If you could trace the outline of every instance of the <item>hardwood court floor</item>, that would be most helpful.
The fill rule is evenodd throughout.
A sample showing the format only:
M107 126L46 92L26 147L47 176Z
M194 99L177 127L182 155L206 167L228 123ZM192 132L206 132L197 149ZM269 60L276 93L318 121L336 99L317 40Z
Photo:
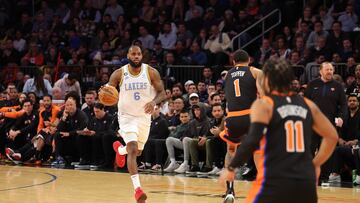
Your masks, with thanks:
M134 203L133 188L128 174L122 173L86 171L62 169L39 168L19 166L8 166L0 165L0 202L13 203L33 202L46 203L96 203L108 202L115 203ZM224 190L218 186L216 179L191 178L178 176L145 175L141 174L141 182L144 189L148 195L148 203L161 203L165 202L174 203L190 203L194 202L201 203L218 203L222 202L220 195ZM332 187L324 188L318 187L319 203L328 203L343 202L360 203L360 188L334 188ZM242 203L252 182L237 181L236 186L237 202Z

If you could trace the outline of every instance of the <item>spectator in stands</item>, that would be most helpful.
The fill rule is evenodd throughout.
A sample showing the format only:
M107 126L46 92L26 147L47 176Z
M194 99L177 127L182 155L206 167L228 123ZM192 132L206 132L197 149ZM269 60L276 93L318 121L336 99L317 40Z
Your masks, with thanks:
M154 48L152 52L153 54L153 58L155 58L158 64L163 64L164 57L165 53L165 51L162 47L162 45L160 40L155 40L154 44Z
M4 43L4 48L0 48L0 65L6 66L7 65L10 63L13 63L18 64L20 60L21 55L20 54L16 49L14 49L13 41L11 39L7 39Z
M200 16L202 16L204 11L202 7L197 5L196 2L196 0L189 0L188 3L188 8L190 8L186 11L184 20L186 21L190 21L194 16L193 17L194 10L197 10L198 11Z
M339 144L336 148L333 155L334 160L334 164L331 173L329 177L329 182L341 183L340 172L345 163L350 169L355 169L360 170L360 166L356 166L355 161L355 157L353 147L359 144L360 136L360 131L359 126L360 120L359 103L359 99L356 94L350 94L347 99L348 111L346 121L342 129L341 137L339 139ZM360 175L358 172L357 175Z
M52 89L51 85L49 81L43 78L44 75L43 74L41 70L36 69L34 72L34 77L27 80L23 88L23 92L26 93L33 92L37 95L36 96L40 98L41 97L48 94L52 95Z
M167 118L169 125L169 130L172 131L176 128L176 126L180 124L181 123L180 118L180 112L185 109L185 102L183 98L181 97L174 99L174 113L171 117Z
M183 42L178 40L179 41L176 41L175 45L174 52L173 52L175 56L175 63L178 64L185 64L187 60L186 57L187 57L189 53L188 51L185 47Z
M328 38L329 33L325 30L323 28L323 22L321 21L316 21L314 24L314 31L311 32L308 38L306 43L306 47L309 49L314 47L316 45L316 41L317 41L319 37L324 37L326 41L327 36Z
M211 64L223 65L227 63L228 59L228 54L227 56L226 52L230 45L230 39L228 35L228 34L220 32L220 31L217 25L213 25L211 28L211 34L204 47L205 50L208 50L208 63Z
M220 32L227 33L230 38L233 38L236 34L237 36L237 28L236 23L233 12L233 11L229 9L225 11L224 16L222 21L220 22L219 27Z
M21 53L22 52L25 50L26 42L26 41L23 37L21 32L18 29L15 33L15 37L13 43L13 45L14 49Z
M302 29L304 25L303 23L305 23L310 27L311 27L312 21L311 22L312 18L312 12L311 8L307 6L307 7L304 8L303 12L303 16L298 20L297 25L297 30L301 30Z
M254 56L255 62L256 60L259 65L263 65L266 61L266 60L270 58L272 50L272 47L270 45L270 40L265 38L262 40L262 44L261 46L257 52L255 52Z
M290 54L289 62L291 66L292 65L293 66L302 65L301 62L300 53L297 51L292 51Z
M355 69L355 80L346 91L346 95L350 96L348 95L352 94L357 94L358 98L360 98L360 65L357 65Z
M216 92L216 88L215 84L210 84L208 85L207 86L207 91L208 95L212 95L211 94Z
M61 23L65 23L64 20L65 17L69 11L69 9L66 4L66 2L62 2L64 1L60 2L59 6L56 10L54 15L60 16L59 17L61 21Z
M165 141L169 134L168 124L165 118L161 115L160 114L160 107L156 106L153 113L152 114L152 119L149 136L144 148L144 165L138 168L143 168L143 169L152 167L151 168L151 169L156 171L160 171L165 161L166 147Z
M315 46L309 49L310 55L311 56L324 55L325 59L326 60L330 60L332 52L327 45L327 41L325 37L321 36L319 36L316 41Z
M315 79L310 82L306 88L304 96L308 98L314 102L334 126L341 128L347 112L347 107L345 94L343 85L339 83L333 79L334 69L331 63L325 62L320 64L320 78ZM328 162L322 166L322 174L319 179L327 179L329 176L331 168L330 164L332 163ZM320 145L321 141L321 137L314 135L312 139L312 153L313 155Z
M93 118L94 116L94 110L95 100L95 96L93 92L91 91L87 91L85 94L85 103L82 108L82 111L85 112L88 118Z
M206 113L205 108L202 108L198 105L193 105L191 109L192 109L192 114L194 115L194 119L189 123L189 132L190 138L184 138L184 145L188 144L190 152L191 152L192 145L196 144L200 147L205 147L206 141L206 135L210 128L210 123L206 115ZM196 153L192 154L190 153L192 164L192 166L189 172L198 172L200 169L198 163L198 157ZM183 163L175 172L182 173L186 172L188 167L187 162L186 164L185 159Z
M32 30L33 26L31 19L28 13L25 12L21 14L21 18L19 24L16 25L16 29L20 31L24 37L25 38L27 38L30 34Z
M307 40L309 36L311 31L309 27L310 27L310 23L308 22L301 22L300 26L301 27L296 30L296 35L299 36L303 37L304 41L308 41Z
M185 94L182 96L185 100L186 101L188 102L189 101L189 97L192 93L196 93L198 92L197 87L194 83L195 82L191 81L187 84L187 88L185 85L186 94Z
M189 64L200 65L206 65L207 63L207 57L206 53L201 50L200 47L199 43L197 41L193 41L192 45L191 46L191 52L189 56L187 57L187 61Z
M183 94L182 89L180 86L176 85L175 84L172 88L172 96L173 98L177 98L182 97Z
M189 160L189 151L187 148L185 151L184 147L183 142L182 142L185 137L189 135L188 133L189 127L190 116L188 111L184 110L178 113L180 114L179 118L181 122L173 131L171 131L167 139L166 140L166 145L168 154L170 161L170 163L166 169L164 169L164 172L166 172L170 173L175 171L179 166L180 165L176 162L175 151L174 147L175 148L180 149L184 149L184 160Z
M78 108L79 99L78 96L69 96L66 100L65 105L65 109L59 113L58 117L59 117L60 121L57 127L57 132L54 138L55 140L55 152L56 160L52 164L52 166L59 167L63 167L71 162L79 159L79 150L77 144L79 137L79 133L86 127L88 120L87 115Z
M143 5L139 11L139 14L138 12L140 19L147 23L152 23L155 15L155 9L151 4L150 0L144 0L143 3Z
M209 67L204 67L202 73L202 81L204 81L206 85L213 84L215 84L216 80L216 79L213 75L213 70Z
M315 19L323 22L324 31L325 30L330 30L334 21L334 20L331 14L331 10L327 10L326 7L320 7L319 10L319 15L315 16Z
M349 57L353 57L353 52L354 54L352 44L353 43L349 40L351 39L344 39L342 42L342 47L340 51L340 55L343 61L346 62Z
M312 62L307 64L305 68L304 74L302 76L301 80L303 84L306 84L311 81L317 78L318 78L319 74L320 64L324 62L325 60L325 59L324 55L320 54L316 56L315 57L315 61Z
M338 52L340 51L342 47L342 43L345 38L346 38L346 34L341 30L342 25L341 22L337 21L334 21L332 25L332 27L327 41L331 50Z
M170 50L174 49L177 38L176 33L176 27L173 23L167 22L163 24L163 27L162 32L159 33L158 40L160 40L163 48L166 50Z
M40 66L44 64L44 57L42 53L40 51L36 42L30 42L29 49L28 53L21 59L21 64L24 65L35 65Z
M32 32L39 32L41 30L47 30L49 28L49 24L47 20L46 20L43 12L39 12L36 16L36 20L33 25Z
M118 4L116 0L109 0L108 2L108 6L105 10L104 14L109 14L111 16L111 20L115 23L119 15L124 15L124 11L123 7Z
M85 129L79 131L78 135L78 144L77 146L80 153L80 163L74 166L75 168L82 169L91 169L95 170L113 168L114 154L112 150L112 144L116 139L115 133L112 128L113 120L112 116L105 112L104 105L100 103L96 103L93 108L94 116L89 118L89 121Z
M200 174L215 175L220 171L223 166L224 161L226 152L226 143L222 141L222 140L219 136L220 132L224 129L224 111L222 106L218 103L214 103L211 110L212 118L210 121L210 128L206 136L206 145L205 143L206 159L205 164L200 171ZM201 147L194 145L190 145L190 150L191 158L196 157L197 150L201 150Z
M149 34L147 28L144 26L139 26L139 31L140 37L139 35L138 40L140 40L142 42L143 48L152 50L154 47L154 45L155 39L153 35Z
M62 78L55 82L54 87L57 87L61 89L62 93L62 100L68 92L73 91L77 92L80 97L80 101L81 99L81 91L80 84L77 80L77 76L75 73L71 73L69 74L65 74Z
M206 102L208 98L207 90L206 87L206 83L203 81L199 81L197 85L198 93L200 101L201 102Z
M353 6L349 3L346 7L345 13L339 16L338 21L340 21L342 25L342 31L346 32L350 32L354 30L355 27L357 27L358 20L358 16L353 12Z
M80 19L87 19L96 24L100 22L101 20L101 15L100 11L94 8L92 4L92 0L86 0L83 6L83 9L80 11L79 16Z
M175 0L172 12L172 20L177 21L182 21L184 18L184 1L180 0Z
M179 22L178 24L177 41L181 41L186 49L190 48L193 37L193 35L191 31L189 30L187 30L186 24L183 22Z
M279 58L287 59L289 57L291 50L289 49L285 39L283 36L280 35L276 37L276 41L275 50Z

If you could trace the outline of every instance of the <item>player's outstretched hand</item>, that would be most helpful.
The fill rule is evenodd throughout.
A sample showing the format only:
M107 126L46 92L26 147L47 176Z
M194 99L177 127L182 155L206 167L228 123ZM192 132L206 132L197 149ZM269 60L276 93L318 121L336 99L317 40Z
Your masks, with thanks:
M226 181L227 181L231 182L235 180L235 173L234 171L230 171L226 168L222 170L219 178L219 184L224 187L226 186Z
M148 102L147 105L146 103L144 107L145 113L149 114L153 114L152 113L154 110L154 108L156 104L154 101L150 101L152 102Z

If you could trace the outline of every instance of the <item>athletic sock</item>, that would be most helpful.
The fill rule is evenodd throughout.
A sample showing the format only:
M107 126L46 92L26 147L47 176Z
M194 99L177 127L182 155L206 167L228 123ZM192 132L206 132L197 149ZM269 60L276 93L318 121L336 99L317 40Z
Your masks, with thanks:
M140 187L141 187L139 178L139 174L134 174L136 175L132 175L131 178L134 188L135 189L139 188Z
M119 147L118 150L119 154L122 155L126 155L127 153L126 146L122 146L124 147Z

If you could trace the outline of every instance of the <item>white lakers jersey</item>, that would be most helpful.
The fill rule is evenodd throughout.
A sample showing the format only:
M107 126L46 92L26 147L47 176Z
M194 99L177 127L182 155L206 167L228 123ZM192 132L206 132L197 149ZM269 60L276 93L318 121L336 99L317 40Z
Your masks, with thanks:
M151 83L151 80L148 72L149 66L146 64L142 63L140 73L136 76L131 74L129 71L129 67L130 66L126 65L122 67L122 80L119 86L120 86L118 106L119 115L124 114L135 116L143 116L150 117L150 115L144 112L144 108L145 104L153 100L156 94L154 89Z

